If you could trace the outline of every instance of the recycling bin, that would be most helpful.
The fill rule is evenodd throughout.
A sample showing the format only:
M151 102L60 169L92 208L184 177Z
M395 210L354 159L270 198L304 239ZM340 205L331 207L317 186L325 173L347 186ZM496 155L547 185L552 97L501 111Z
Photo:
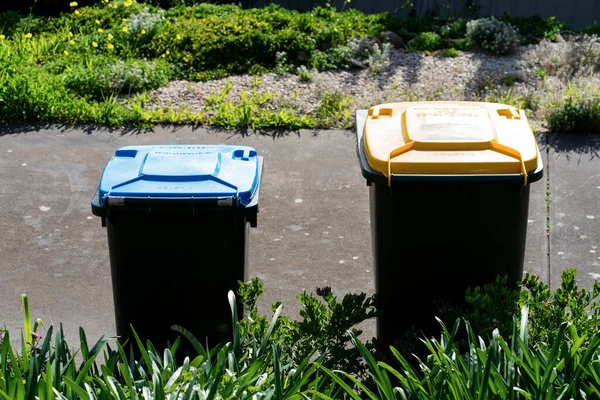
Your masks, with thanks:
M435 318L439 304L464 305L465 289L493 282L497 276L508 276L509 284L514 285L522 279L529 203L530 184L543 178L543 166L537 144L523 111L504 104L469 102L404 102L379 105L357 112L358 156L363 174L369 187L371 225L376 291L381 314L377 322L377 340L386 348L412 329L428 334L439 333L440 327Z
M181 335L170 328L174 325L179 325L192 332L203 345L213 346L232 337L232 317L227 296L229 289L237 293L238 281L246 281L248 229L257 225L259 189L262 169L262 159L253 148L243 146L207 145L165 145L161 146L133 146L120 148L106 165L92 204L92 213L100 217L107 230L117 332L122 342L133 341L131 324L143 342L148 338L158 350ZM182 337L182 348L191 349L187 340ZM238 314L243 311L238 303Z

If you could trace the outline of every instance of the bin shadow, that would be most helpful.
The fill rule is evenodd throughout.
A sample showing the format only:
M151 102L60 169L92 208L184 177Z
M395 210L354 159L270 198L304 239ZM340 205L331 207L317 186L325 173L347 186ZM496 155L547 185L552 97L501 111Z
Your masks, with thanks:
M554 151L558 157L564 156L569 161L575 154L579 156L580 161L587 157L588 161L596 158L600 158L600 135L596 134L577 134L551 133L546 135L546 141L550 149Z

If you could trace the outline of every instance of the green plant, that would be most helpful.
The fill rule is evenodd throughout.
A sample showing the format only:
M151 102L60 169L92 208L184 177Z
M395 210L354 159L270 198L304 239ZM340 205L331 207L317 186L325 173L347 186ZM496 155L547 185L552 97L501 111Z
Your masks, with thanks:
M339 91L326 91L323 95L319 106L317 110L317 118L321 126L327 127L342 126L344 129L349 127L351 123L350 106L353 100Z
M518 75L510 74L503 74L505 75L501 76L499 80L502 85L507 86L514 86L515 83L521 81L521 79Z
M459 56L459 51L454 48L447 48L449 49L445 49L442 54L443 54L444 57L455 57Z
M373 298L362 294L346 294L339 302L329 287L317 289L317 294L321 300L305 292L297 297L304 307L300 312L301 320L291 320L278 314L278 324L272 328L270 333L272 340L280 346L282 352L294 366L301 365L314 354L319 355L321 364L335 369L341 369L357 375L363 375L364 365L360 362L358 350L348 346L350 342L349 330L358 336L362 332L355 327L362 322L376 316ZM256 306L257 298L264 293L263 284L258 278L253 278L250 282L240 283L239 295L245 305L247 316L240 324L240 329L245 339L245 347L250 348L260 341L256 339L263 336L270 330L266 317L259 315ZM277 302L272 309L280 309L281 305Z
M100 100L113 94L128 94L156 88L163 86L168 82L169 66L164 60L158 60L149 62L141 60L118 60L102 57L97 57L86 62L76 63L72 66L67 67L62 77L66 87L81 96L94 100Z
M564 99L562 103L551 107L546 117L546 122L550 131L555 132L579 132L588 133L600 131L600 91L597 96L589 98L585 97L580 94L568 95Z
M493 54L500 55L506 54L515 50L519 44L519 38L517 30L511 24L498 20L493 16L489 18L482 18L475 20L469 21L466 26L467 27L466 36L471 46L478 47Z
M443 322L441 339L424 339L429 354L426 358L418 360L418 366L414 367L398 351L392 350L399 366L393 366L384 362L378 362L354 336L353 342L361 352L375 382L374 388L367 387L361 381L342 371L334 372L324 367L320 367L354 399L358 400L366 396L371 399L440 399L451 398L490 399L549 398L595 398L600 396L600 387L596 370L600 365L600 331L589 335L583 334L567 322L563 322L558 329L550 333L551 340L547 345L537 346L531 344L528 337L528 314L526 306L521 313L520 330L515 316L512 326L512 339L506 340L496 329L489 340L477 337L469 323L465 322L469 350L463 353L457 346L454 339L458 331L460 319L449 332ZM350 379L354 385L345 384L340 376ZM589 344L582 348L584 342Z
M421 32L414 38L408 43L407 50L412 51L431 51L439 49L441 45L441 36L434 32Z
M354 65L360 68L368 68L376 74L383 72L385 65L391 57L392 45L388 43L383 43L381 46L373 39L363 36L363 37L351 39L348 43L348 47L350 50L350 54L349 61Z
M303 65L296 69L296 73L299 77L302 82L309 82L313 79L312 78L313 71L310 70Z
M538 43L543 39L553 41L557 41L557 36L561 31L565 30L565 24L557 21L555 16L550 16L546 18L543 18L539 16L525 17L512 17L508 15L504 15L501 20L514 26L518 31L521 39L521 43L525 45Z

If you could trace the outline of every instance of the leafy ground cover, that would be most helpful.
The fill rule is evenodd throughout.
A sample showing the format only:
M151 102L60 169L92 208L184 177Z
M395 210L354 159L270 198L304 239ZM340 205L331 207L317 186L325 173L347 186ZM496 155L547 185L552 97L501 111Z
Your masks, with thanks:
M473 399L596 398L600 395L600 306L597 300L600 293L600 282L591 290L577 288L575 270L564 271L561 286L553 292L535 276L526 276L520 288L502 301L508 312L494 314L498 319L488 319L499 308L496 291L506 290L506 281L499 278L495 283L469 292L466 297L473 310L463 319L440 318L440 337L421 337L425 352L423 357L406 356L394 348L386 358L369 344L363 344L354 325L374 316L373 303L364 295L347 295L340 301L326 288L319 289L317 297L304 293L297 297L306 308L298 322L281 316L282 305L275 304L272 319L257 314L255 302L262 292L262 283L256 279L241 285L239 296L246 306L246 317L238 322L236 296L230 291L229 298L234 326L231 341L211 349L203 347L197 339L182 327L175 327L196 348L196 353L182 358L178 354L180 339L165 349L158 349L135 334L135 343L124 345L104 336L91 346L82 327L78 349L66 344L62 327L44 329L41 321L32 322L27 296L23 296L24 324L19 348L13 347L9 332L2 331L0 350L0 397L4 399L224 399L416 399L449 398ZM132 345L138 350L139 357L134 355Z
M366 15L352 8L339 12L321 6L307 13L286 10L274 5L259 9L246 9L233 5L192 4L163 9L151 4L128 0L102 0L93 6L81 7L74 1L70 3L71 11L56 17L42 17L6 12L0 14L0 120L32 120L148 126L158 123L210 124L228 128L245 127L256 129L271 127L291 129L339 126L348 128L351 117L351 100L333 93L324 94L316 111L306 115L291 107L268 108L269 97L247 92L243 98L232 102L225 96L214 95L206 108L200 111L168 107L148 107L152 100L148 93L172 80L202 81L223 78L233 74L292 73L309 82L314 71L367 68L375 74L383 73L394 41L406 51L455 56L467 48L499 55L511 52L520 45L557 40L566 27L553 18L517 18L443 19L419 17L393 18L387 13ZM588 130L597 127L600 104L597 99L600 88L593 83L584 96L576 94L538 99L529 103L517 100L524 97L504 92L482 98L488 101L504 101L528 107L539 107L539 103L548 103L555 112L548 113L547 124L553 130ZM600 52L596 37L592 36L578 61L587 65L597 65ZM552 77L552 68L540 67L540 77ZM559 71L572 62L566 59L553 64ZM596 27L588 27L585 32L594 34ZM598 74L595 66L590 73ZM383 32L395 32L393 37Z

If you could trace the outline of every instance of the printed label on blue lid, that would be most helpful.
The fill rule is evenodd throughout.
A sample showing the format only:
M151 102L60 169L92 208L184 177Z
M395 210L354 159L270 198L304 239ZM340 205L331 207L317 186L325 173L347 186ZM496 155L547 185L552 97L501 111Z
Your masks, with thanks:
M100 204L106 206L106 197L159 198L218 198L232 197L234 205L246 206L251 202L258 189L259 181L258 158L256 150L247 146L205 145L175 145L171 146L132 146L118 149L106 166L99 186Z

